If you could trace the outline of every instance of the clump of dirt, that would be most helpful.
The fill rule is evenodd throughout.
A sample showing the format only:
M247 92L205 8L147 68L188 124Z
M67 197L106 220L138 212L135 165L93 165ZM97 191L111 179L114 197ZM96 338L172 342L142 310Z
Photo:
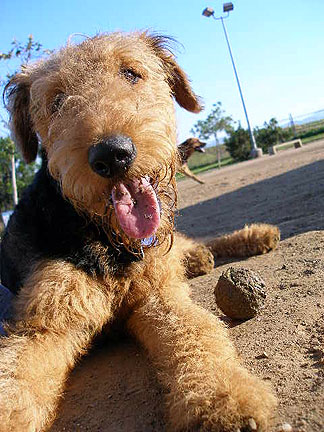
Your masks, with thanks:
M226 271L222 273L218 281L214 292L217 305L228 317L238 320L246 320L255 317L259 311L264 305L266 297L265 284L259 275L249 269L241 268L236 269L230 266Z

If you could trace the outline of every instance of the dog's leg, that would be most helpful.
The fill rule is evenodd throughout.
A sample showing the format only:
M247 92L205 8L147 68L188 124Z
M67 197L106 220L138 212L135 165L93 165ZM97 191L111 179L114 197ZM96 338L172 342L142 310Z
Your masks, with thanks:
M33 432L45 430L53 419L58 400L62 393L67 374L79 356L85 352L92 338L111 317L113 307L118 301L113 291L119 293L123 290L114 290L88 276L71 265L63 262L49 262L38 265L32 275L26 281L16 301L16 311L15 322L8 327L8 336L0 339L0 432Z
M193 173L192 173L187 164L185 164L181 167L180 172L181 172L185 175L200 183L201 184L205 184L205 182L203 181Z
M280 232L277 226L266 224L254 224L246 226L242 229L226 235L218 237L210 241L205 244L199 243L176 232L175 241L181 248L183 252L187 278L192 278L210 273L214 267L214 257L216 258L245 257L266 253L276 248L280 240Z
M266 253L276 248L280 240L280 232L277 226L261 223L257 224L246 225L243 229L234 232L214 239L205 244L212 252L215 257L247 257Z
M276 404L276 400L268 386L258 378L252 375L240 364L223 324L215 316L193 303L189 298L186 285L179 283L160 293L152 293L145 303L134 311L128 322L129 329L147 349L152 359L159 369L161 380L170 389L167 396L170 420L170 431L187 431L200 430L224 432L242 430L251 422L252 428L256 424L259 430L266 428Z

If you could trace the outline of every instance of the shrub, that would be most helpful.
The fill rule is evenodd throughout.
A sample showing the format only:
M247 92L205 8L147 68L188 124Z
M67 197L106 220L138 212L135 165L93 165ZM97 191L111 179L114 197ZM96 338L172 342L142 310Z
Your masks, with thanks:
M241 127L241 124L236 130L230 130L229 137L225 139L225 145L227 150L235 161L243 161L249 159L250 151L251 153L251 148L249 132Z
M268 152L269 147L274 146L277 144L287 141L293 138L292 130L288 129L284 129L278 126L278 122L275 118L271 118L268 124L265 121L263 128L258 128L258 127L254 129L254 136L258 147L262 148L263 152Z

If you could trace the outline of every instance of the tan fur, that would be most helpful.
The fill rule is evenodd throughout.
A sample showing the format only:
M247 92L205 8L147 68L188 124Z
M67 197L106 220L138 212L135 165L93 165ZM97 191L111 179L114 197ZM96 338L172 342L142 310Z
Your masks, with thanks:
M191 178L201 184L202 184L206 183L197 176L194 173L193 174L189 168L188 163L184 164L178 168L178 172L179 172L185 175L190 178Z
M162 222L157 235L159 242L157 246L145 249L143 259L128 265L123 272L102 277L87 274L65 261L41 259L32 265L21 290L15 301L15 317L8 327L8 337L0 338L0 432L33 432L46 430L52 422L68 373L78 358L86 352L94 335L114 319L124 319L130 331L144 346L158 369L161 380L168 389L167 402L170 431L204 430L209 431L232 431L245 426L249 418L254 418L260 430L268 427L276 402L269 386L250 374L241 364L224 326L215 316L193 303L190 298L185 273L192 259L193 273L206 265L207 271L211 271L213 258L207 248L179 235L175 236L173 245L163 240L172 238L174 204L176 200L175 179L176 147L173 96L182 107L194 112L201 110L200 103L192 91L186 76L159 38L152 38L147 33L115 34L88 39L79 46L68 46L45 61L29 67L15 77L7 86L8 106L11 111L11 123L18 145L28 161L35 159L35 132L39 135L48 159L51 175L60 182L63 195L81 212L104 228L108 236L113 232L126 247L139 247L138 241L127 238L119 226L108 199L115 180L102 178L91 170L87 161L88 148L102 136L119 132L131 136L137 148L137 159L124 177L130 179L147 175L156 180L163 213ZM256 225L208 244L212 251L218 255L262 253L276 246L278 239L278 229L263 225ZM127 66L138 70L144 79L133 88L120 75L120 69ZM68 94L59 111L52 111L54 100L62 92Z

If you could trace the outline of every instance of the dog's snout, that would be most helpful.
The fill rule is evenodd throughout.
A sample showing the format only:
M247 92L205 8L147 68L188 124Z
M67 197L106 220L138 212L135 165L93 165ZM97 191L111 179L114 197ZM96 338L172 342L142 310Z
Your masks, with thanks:
M93 171L102 177L109 178L123 173L129 168L135 159L136 155L136 148L131 139L132 138L122 135L112 135L114 136L107 137L90 147L88 154L88 161Z

